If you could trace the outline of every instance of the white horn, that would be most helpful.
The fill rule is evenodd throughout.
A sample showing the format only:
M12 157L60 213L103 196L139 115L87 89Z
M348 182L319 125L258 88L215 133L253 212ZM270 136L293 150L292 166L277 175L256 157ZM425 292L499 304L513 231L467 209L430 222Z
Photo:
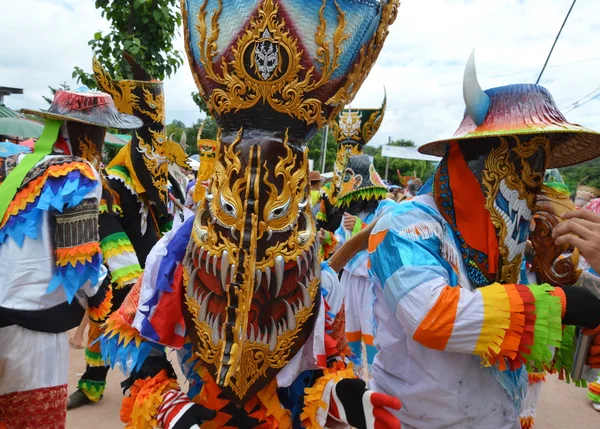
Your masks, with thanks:
M467 113L470 116L477 126L481 125L487 115L491 101L490 97L483 91L478 81L477 76L475 63L474 50L473 50L467 63L464 74L463 87L463 95Z

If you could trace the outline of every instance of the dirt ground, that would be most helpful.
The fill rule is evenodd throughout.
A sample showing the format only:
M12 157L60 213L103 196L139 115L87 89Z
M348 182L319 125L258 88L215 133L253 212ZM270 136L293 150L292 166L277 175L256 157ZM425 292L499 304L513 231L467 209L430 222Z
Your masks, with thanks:
M543 387L537 412L536 429L600 429L600 413L593 410L586 396L587 390L568 385L554 376L550 376ZM97 404L83 407L79 409L68 412L67 429L121 429L125 426L120 422L119 415L120 402L122 397L119 383L123 377L121 373L112 370L108 376L108 384L103 400ZM84 372L85 367L83 351L71 348L70 359L69 392L73 391L76 387L79 376Z

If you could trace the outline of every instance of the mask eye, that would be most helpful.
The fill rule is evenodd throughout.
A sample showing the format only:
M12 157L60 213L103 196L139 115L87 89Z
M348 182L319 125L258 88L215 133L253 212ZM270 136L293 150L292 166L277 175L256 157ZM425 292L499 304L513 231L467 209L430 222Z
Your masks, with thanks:
M288 213L290 205L290 201L289 200L283 205L275 208L270 211L268 218L269 221L279 219L283 217Z
M223 211L228 215L234 218L237 218L237 213L235 208L233 204L224 199L224 198L221 194L220 199L220 204Z

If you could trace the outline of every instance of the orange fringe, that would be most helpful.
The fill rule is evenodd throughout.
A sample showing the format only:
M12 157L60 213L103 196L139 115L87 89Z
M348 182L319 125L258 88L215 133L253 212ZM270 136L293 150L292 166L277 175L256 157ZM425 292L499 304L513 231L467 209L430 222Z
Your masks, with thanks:
M529 384L533 384L543 382L545 382L546 378L546 373L544 372L531 372L528 374L529 380Z
M55 251L56 262L58 266L72 265L74 268L79 263L83 264L87 262L92 262L92 257L97 254L101 253L100 247L98 242L91 242L76 246L65 248L60 248Z
M532 429L534 424L534 418L530 416L528 417L522 417L520 418L521 426L522 429Z
M126 429L151 429L158 426L156 418L158 413L159 408L162 403L162 395L165 391L173 389L180 390L176 380L168 378L166 370L162 370L155 376L144 380L138 379L130 389L130 396L123 399L120 414L120 418L122 422L127 424Z
M111 286L110 285L103 302L97 307L89 307L88 310L89 316L93 321L102 322L110 313L112 306L112 299L113 295Z
M86 347L90 352L95 353L101 353L101 348L100 341L97 341L102 334L104 330L103 325L92 320L91 320L89 324L88 333L88 342Z
M497 355L491 357L490 362L497 365L501 371L508 369L505 358L509 360L509 364L512 370L520 368L522 364L521 360L517 360L519 347L523 333L525 324L524 305L523 301L519 293L514 284L506 284L504 285L510 304L510 319L509 326L506 332L503 340L500 346L501 350Z
M82 174L92 180L97 180L92 168L87 163L81 162L66 162L63 164L50 166L41 176L28 182L25 187L19 190L10 204L0 224L1 229L10 217L25 209L27 205L35 200L40 193L48 177L59 177L66 176L69 172L77 170Z
M270 383L244 405L244 409L248 412L249 416L264 422L268 422L267 427L274 429L292 429L291 413L282 406L277 393L277 382L274 378ZM217 416L211 421L206 422L202 425L202 429L214 429L223 428L234 429L234 427L225 425L231 419L231 415L221 411L225 406L229 404L229 400L219 398L221 390L214 380L203 365L200 363L196 365L195 369L205 382L199 395L193 401L217 412ZM258 407L257 411L252 411Z
M139 332L124 320L121 316L120 312L115 312L108 319L105 326L105 334L110 338L118 335L119 347L125 347L134 340L137 347L140 348L142 342L142 338L139 334Z

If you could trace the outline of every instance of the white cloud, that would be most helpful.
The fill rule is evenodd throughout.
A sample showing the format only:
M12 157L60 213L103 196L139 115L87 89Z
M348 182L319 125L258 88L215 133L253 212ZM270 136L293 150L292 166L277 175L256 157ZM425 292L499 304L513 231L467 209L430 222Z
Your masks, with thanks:
M463 107L461 84L464 65L471 50L476 47L479 79L483 88L516 83L534 83L570 4L567 0L403 0L395 23L378 61L352 105L375 108L382 102L384 84L388 95L388 110L380 131L373 140L374 145L385 143L389 137L412 139L419 144L452 135L462 117ZM94 8L92 0L24 0L18 1L0 0L3 22L0 30L0 85L25 88L25 95L7 97L7 103L16 108L45 106L41 94L48 94L47 85L57 85L64 81L74 85L70 78L73 67L77 65L87 70L91 69L91 53L87 43L96 31L108 29L108 24ZM541 83L551 91L561 109L600 86L600 25L596 24L600 11L600 2L579 2L575 6L554 52ZM197 109L189 94L196 88L186 63L166 84L167 120L179 119L190 125L198 116ZM600 130L600 98L565 114L570 121ZM182 38L178 36L177 47L183 50Z

